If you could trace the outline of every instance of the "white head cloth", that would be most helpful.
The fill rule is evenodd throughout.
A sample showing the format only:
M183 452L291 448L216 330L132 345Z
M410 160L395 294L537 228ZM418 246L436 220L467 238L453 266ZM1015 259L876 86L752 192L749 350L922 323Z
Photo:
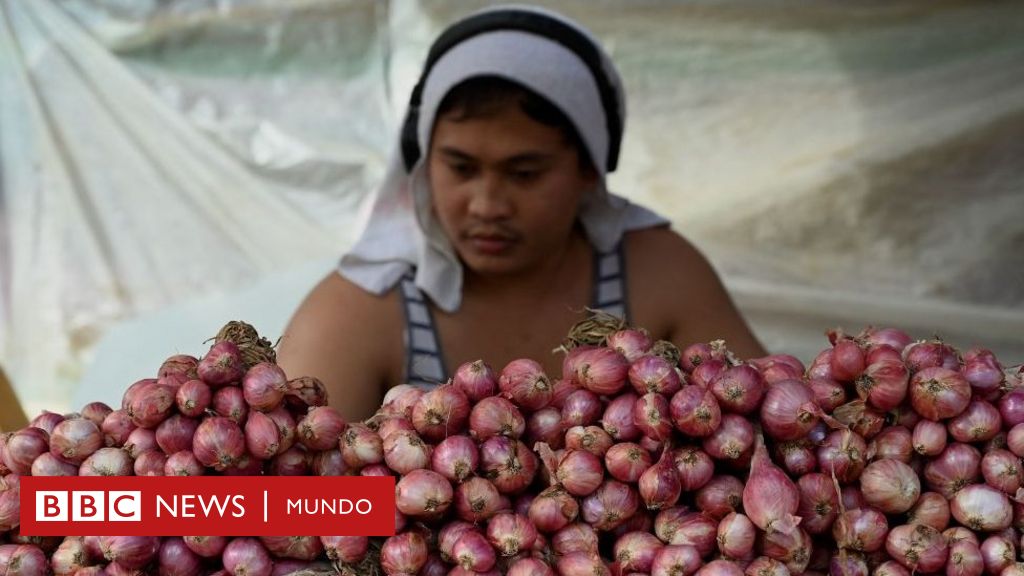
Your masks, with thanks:
M604 110L596 82L590 70L576 54L558 42L536 34L514 30L496 30L473 35L446 51L431 69L423 87L417 129L420 157L409 173L405 169L400 142L393 151L384 180L362 221L360 234L353 248L340 259L339 273L371 293L382 294L392 289L409 270L415 270L415 283L442 311L455 312L461 304L463 275L462 265L432 211L425 163L436 112L447 92L463 81L477 76L500 76L524 86L556 105L571 121L583 141L600 176L596 189L585 194L579 218L592 245L601 253L614 249L626 231L664 225L669 222L655 213L608 192L605 186L605 168L610 142ZM605 73L618 93L620 118L625 119L624 97L619 76L605 52L600 49ZM599 45L593 37L576 23L556 13L536 8L515 7L559 19L579 30ZM510 9L506 5L485 10Z

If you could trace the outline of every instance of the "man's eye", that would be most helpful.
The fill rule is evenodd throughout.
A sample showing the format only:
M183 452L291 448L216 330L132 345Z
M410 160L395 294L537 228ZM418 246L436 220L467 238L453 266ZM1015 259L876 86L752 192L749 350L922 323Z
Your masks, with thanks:
M453 164L449 164L449 170L454 174L461 177L469 177L474 173L474 169L472 165L464 163L457 163Z
M526 170L525 168L520 170L515 170L511 171L511 176L515 181L526 182L534 180L540 175L540 170L532 169Z

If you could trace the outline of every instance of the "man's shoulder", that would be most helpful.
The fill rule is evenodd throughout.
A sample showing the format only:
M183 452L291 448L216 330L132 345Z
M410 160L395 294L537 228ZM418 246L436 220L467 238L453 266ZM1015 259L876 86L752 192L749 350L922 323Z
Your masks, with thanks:
M675 278L682 279L688 276L688 272L701 271L708 265L707 260L699 250L687 239L666 226L628 232L625 237L626 258L631 269L635 270L642 276L657 275L667 280Z

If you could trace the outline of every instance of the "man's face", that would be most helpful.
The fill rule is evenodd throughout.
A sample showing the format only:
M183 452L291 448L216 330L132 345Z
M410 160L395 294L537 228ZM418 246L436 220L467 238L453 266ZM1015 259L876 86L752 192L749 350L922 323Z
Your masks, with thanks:
M435 124L428 161L428 168L434 211L461 260L471 271L483 275L516 274L540 265L547 258L560 254L568 241L584 193L595 186L597 175L581 168L578 153L559 129L535 121L522 112L517 103L510 102L491 114L479 117L453 119L450 115L439 117Z

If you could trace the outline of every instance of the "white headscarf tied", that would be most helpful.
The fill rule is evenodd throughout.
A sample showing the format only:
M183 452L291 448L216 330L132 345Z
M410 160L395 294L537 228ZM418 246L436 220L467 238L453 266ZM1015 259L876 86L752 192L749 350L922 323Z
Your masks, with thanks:
M577 54L559 42L534 32L498 28L469 36L445 51L429 70L422 82L421 100L417 116L416 137L420 154L410 171L406 169L400 141L392 154L386 176L362 222L360 238L339 263L339 273L371 293L382 294L392 289L406 272L415 269L415 284L446 312L456 311L461 304L463 275L462 265L432 211L425 161L437 108L451 89L467 79L482 76L499 76L520 84L548 100L565 114L579 134L600 176L596 191L585 194L579 218L592 245L601 253L614 249L626 231L664 225L669 221L606 190L605 181L609 148L614 145L609 134L608 121L594 74ZM571 26L589 39L600 54L604 75L618 95L620 127L626 118L620 76L596 40L578 24L554 12L532 7L503 6L486 9L469 17L501 11L538 14Z

